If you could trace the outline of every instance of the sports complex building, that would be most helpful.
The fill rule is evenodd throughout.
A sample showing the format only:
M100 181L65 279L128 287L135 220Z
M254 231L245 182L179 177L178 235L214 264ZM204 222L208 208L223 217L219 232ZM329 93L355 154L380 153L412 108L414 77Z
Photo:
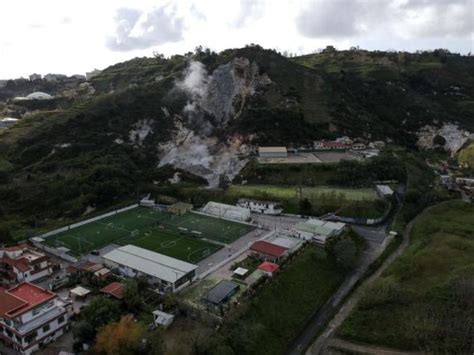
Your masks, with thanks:
M145 276L150 284L156 287L159 292L164 293L177 292L195 279L197 266L189 263L138 247L131 245L126 245L110 252L103 256L104 261L107 266L112 269L117 269L123 276L132 277Z

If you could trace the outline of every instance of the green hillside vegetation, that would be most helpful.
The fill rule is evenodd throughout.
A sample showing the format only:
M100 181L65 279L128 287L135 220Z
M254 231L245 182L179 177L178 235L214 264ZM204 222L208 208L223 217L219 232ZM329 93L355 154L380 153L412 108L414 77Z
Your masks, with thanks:
M470 141L470 143L465 146L458 154L457 159L461 165L463 167L467 169L474 170L474 141Z
M367 343L387 346L404 350L421 350L430 353L472 353L472 329L474 325L472 315L474 295L473 281L474 261L474 206L460 201L451 201L435 207L418 220L412 231L410 244L405 254L395 261L366 293L357 308L340 329L339 335L352 340Z
M223 142L231 136L247 137L254 144L298 145L311 143L314 139L331 138L342 135L366 137L372 140L391 138L395 143L410 148L414 147L416 130L428 123L454 121L473 132L474 58L440 51L419 54L354 51L331 51L295 58L285 58L277 52L253 45L238 49L230 49L217 53L201 48L192 53L165 58L159 54L152 58L138 58L111 66L92 79L90 84L96 91L92 97L84 96L58 103L55 108L47 107L35 114L29 114L17 124L0 134L0 158L14 167L1 171L0 200L0 229L16 230L47 227L56 224L58 219L77 219L91 206L101 210L161 187L154 184L158 170L157 146L169 139L175 126L174 115L180 115L190 98L174 89L176 80L182 77L190 60L198 60L206 66L209 72L235 58L246 58L257 65L259 74L267 76L272 82L242 102L234 102L243 105L240 116L231 121L228 127L216 133ZM339 165L322 164L317 167L258 167L242 172L250 184L325 186L332 185L367 187L376 179L391 179L394 171L387 168L390 164L360 165L350 162ZM33 83L21 79L9 82L0 91L0 99L31 92L40 89L55 94L69 88L60 84ZM147 118L152 131L141 144L131 142L130 131ZM185 182L205 186L200 178L191 178ZM169 117L163 112L163 106L170 112ZM78 80L66 85L78 85Z

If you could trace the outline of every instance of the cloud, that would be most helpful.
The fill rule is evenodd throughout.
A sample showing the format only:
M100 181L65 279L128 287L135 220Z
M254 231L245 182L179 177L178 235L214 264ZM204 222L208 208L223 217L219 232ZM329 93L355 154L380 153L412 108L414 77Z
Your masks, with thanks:
M168 9L164 7L155 8L148 12L130 8L120 8L117 12L115 19L116 26L114 36L107 37L106 44L109 49L116 51L128 51L138 49L145 49L154 46L170 42L176 42L181 41L184 27L183 19L178 17L174 9Z
M474 32L474 2L470 0L430 1L423 0L407 0L406 3L400 6L400 11L404 16L405 24L413 35L425 37L430 37L467 36Z
M381 31L386 31L392 34L406 38L418 37L443 37L468 35L473 32L473 0L379 0L375 1L361 0L315 0L307 3L301 10L296 19L296 27L301 35L311 38L352 38L363 34L369 36Z
M262 0L240 0L240 10L234 23L233 24L235 27L240 28L247 24L250 21L255 20L262 16L264 12L264 4Z

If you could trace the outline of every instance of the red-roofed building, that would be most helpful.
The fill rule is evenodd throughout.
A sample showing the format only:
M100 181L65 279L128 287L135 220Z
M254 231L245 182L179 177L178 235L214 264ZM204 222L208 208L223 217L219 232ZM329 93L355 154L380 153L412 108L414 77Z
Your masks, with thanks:
M112 282L112 283L106 286L99 291L101 292L110 295L120 300L124 298L123 297L124 286L122 283L118 282Z
M258 266L258 269L262 270L265 274L271 277L273 276L273 274L279 270L279 265L266 261L264 262Z
M279 260L283 258L286 254L288 250L287 248L265 241L258 241L253 243L250 250L259 255L261 259L274 262Z
M14 284L20 282L31 282L50 275L53 273L53 269L52 264L49 259L45 254L32 249L25 244L22 244L17 246L11 247L0 248L0 280L6 283Z
M63 303L58 299L56 294L50 291L29 283L24 282L7 290L0 290L0 339L21 354L30 354L39 349L41 344L47 344L63 334L68 326L68 315Z

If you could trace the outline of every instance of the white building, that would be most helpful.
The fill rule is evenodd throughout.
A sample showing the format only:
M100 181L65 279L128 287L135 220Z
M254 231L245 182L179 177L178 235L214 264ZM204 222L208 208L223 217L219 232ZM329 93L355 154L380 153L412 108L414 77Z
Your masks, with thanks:
M283 209L278 207L279 204L277 202L245 199L239 199L237 205L237 206L248 209L254 213L258 213L270 215L280 215L283 211Z
M10 126L16 123L20 119L15 118L7 117L5 118L1 118L0 121L0 128L5 128Z
M391 197L394 193L392 189L387 185L376 185L376 191L378 195L382 198Z
M28 283L22 283L10 289L0 291L0 339L9 346L19 353L28 355L39 349L42 345L47 344L64 334L68 327L69 320L67 311L63 302L59 300L56 294L32 284Z
M240 221L246 221L250 219L250 210L246 208L213 202L212 201L207 203L203 210L204 213L220 218L230 219Z
M155 325L159 325L165 327L165 328L169 326L174 320L175 315L167 313L159 310L155 310L152 314L153 314L154 322Z
M287 150L286 147L259 147L258 149L258 153L259 157L264 158L287 158L288 156Z
M306 221L296 224L291 230L291 234L296 237L306 240L312 240L320 244L325 244L326 240L333 237L340 235L343 231L345 227L345 223L335 222L326 221L318 219L310 219Z
M67 77L66 75L60 74L48 74L44 76L44 80L45 80L49 82L55 82L66 79Z
M174 258L145 249L131 245L126 245L110 252L103 256L105 265L112 269L118 269L119 273L124 276L133 278L140 276L145 276L150 284L155 287L161 293L165 293L176 292L188 285L195 279L197 266Z
M29 80L32 81L40 80L42 79L42 75L40 74L32 73L34 74L29 75Z
M3 279L5 283L31 282L53 274L52 265L48 256L31 248L26 245L17 245L19 246L0 248L0 279Z

